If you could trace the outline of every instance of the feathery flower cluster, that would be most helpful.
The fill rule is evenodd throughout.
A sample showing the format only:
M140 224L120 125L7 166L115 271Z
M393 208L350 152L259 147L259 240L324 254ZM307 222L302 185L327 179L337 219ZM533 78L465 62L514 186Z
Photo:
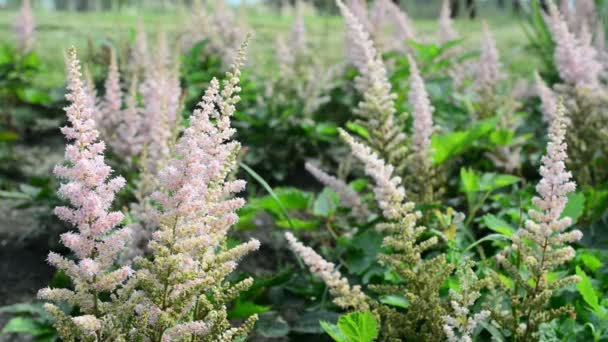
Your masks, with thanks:
M335 267L333 263L327 261L315 252L312 248L305 246L294 237L292 233L288 232L285 235L291 250L303 260L305 264L309 267L311 272L321 278L327 286L334 299L335 304L344 309L350 309L362 311L369 311L370 307L369 303L370 299L363 293L359 285L351 286Z
M307 42L306 30L304 18L304 10L302 0L297 0L295 7L295 20L291 32L291 37L290 41L292 50L295 55L304 55L308 53Z
M369 141L373 144L372 148L380 154L382 158L399 169L403 169L405 156L407 152L405 141L405 135L401 130L401 122L397 117L394 103L396 96L393 92L387 76L387 72L371 40L369 35L353 13L339 0L337 4L341 11L347 26L347 35L357 49L359 57L355 65L359 71L355 85L358 91L363 94L363 100L359 103L355 113L361 118L360 122L369 132L372 137Z
M414 59L411 55L407 55L410 67L410 76L409 80L410 86L409 95L409 102L412 108L413 125L412 130L412 151L420 156L420 161L427 164L430 162L431 144L431 137L433 130L433 125L432 114L434 109L429 100L425 87L424 82Z
M550 16L544 17L550 29L555 45L554 60L560 76L565 83L576 86L595 88L599 84L598 76L602 70L602 65L597 59L598 57L597 52L589 42L578 38L569 30L568 25L553 2L549 2L549 10Z
M120 82L120 75L117 58L116 51L111 48L110 61L107 77L105 81L105 93L100 105L100 115L97 121L98 126L103 138L110 142L115 141L115 136L117 133L117 128L122 116L122 103L123 95Z
M171 147L180 122L181 100L182 91L179 80L179 65L171 56L165 34L162 30L158 32L156 52L153 64L146 72L145 78L139 89L144 105L143 111L146 117L142 124L141 130L143 134L142 138L146 148L147 168L152 174L156 174L168 159L171 153Z
M535 71L535 83L537 94L541 100L541 109L543 120L548 123L552 122L554 113L557 106L558 100L553 92L546 84L539 74Z
M197 43L206 39L208 40L208 52L216 55L220 57L224 65L228 66L235 58L239 47L245 36L247 30L236 17L234 12L228 8L225 1L214 1L212 6L202 5L200 1L196 1L193 6L193 12L187 30L182 39L182 46L185 50L189 50Z
M540 325L571 310L568 306L555 309L546 309L554 291L579 280L577 276L568 276L555 281L549 281L548 276L557 267L574 258L575 250L567 244L580 240L582 233L578 230L564 231L573 223L569 217L561 217L567 201L567 195L575 190L575 183L571 181L572 175L564 168L567 157L565 140L566 128L565 109L559 102L549 129L549 141L546 155L542 157L540 172L542 177L536 188L539 197L533 198L533 202L538 209L529 211L530 217L512 238L512 246L497 257L509 275L524 292L512 292L511 299L512 310L494 312L495 320L502 326L524 340L534 337ZM516 253L527 271L520 273L518 268L508 257L509 252Z
M397 176L393 176L394 168L391 164L387 164L381 159L367 146L357 141L345 131L340 129L340 136L350 147L353 155L363 163L365 172L368 176L373 178L376 184L374 188L374 193L377 201L385 217L389 219L398 219L405 209L407 212L413 208L413 203L403 204L405 197L405 190L401 185L401 178Z
M138 76L141 77L151 63L148 50L148 42L147 37L144 26L143 21L139 20L136 27L135 41L130 54L129 63L129 72Z
M20 53L25 54L32 50L35 42L35 23L30 0L23 0L20 11L14 23L13 28L17 44L18 50Z
M500 62L499 52L496 46L496 43L486 22L484 20L483 25L483 38L481 48L481 53L476 75L476 86L479 91L493 93L497 84L503 77L501 70L502 66Z
M374 1L370 12L368 9L367 2L363 0L351 0L346 2L347 7L363 28L364 31L369 33L375 45L380 51L384 52L392 50L401 51L407 51L408 49L406 42L415 38L415 31L406 13L396 4L388 0L382 0ZM361 53L356 37L346 35L346 47L347 57L352 65L358 66L357 62L362 59L360 55Z
M447 315L439 294L439 288L453 270L443 254L427 260L422 258L422 254L439 242L436 236L422 241L418 241L426 230L424 226L417 226L417 220L421 218L421 213L413 210L416 205L412 202L407 202L404 189L401 184L401 179L393 175L394 167L388 165L366 146L356 141L341 129L340 134L342 138L351 148L352 154L364 164L365 173L375 181L374 194L386 221L377 225L377 230L387 233L382 246L392 253L379 255L379 261L390 267L407 281L405 285L380 285L374 286L374 291L384 295L405 295L410 302L410 307L403 316L384 307L380 307L380 315L400 327L388 330L385 335L394 337L398 336L426 340L443 334L441 317Z
M451 289L449 294L453 315L448 315L443 317L444 324L443 328L448 342L472 342L472 335L479 324L487 320L491 314L489 310L483 310L471 316L470 308L474 305L481 295L480 290L489 285L489 278L480 281L472 268L473 264L469 259L455 271L458 278L460 290L458 292Z
M459 38L458 32L455 30L451 16L450 0L443 0L440 12L439 19L439 42L444 43L455 40Z
M401 44L405 41L413 40L416 37L416 33L411 21L406 13L395 3L389 0L380 0L386 8L387 13L389 21L391 21L394 27L394 38L397 42ZM400 49L399 45L397 48Z
M362 200L360 196L347 184L343 181L327 173L310 163L306 163L305 166L306 170L310 173L320 182L334 191L339 195L341 203L344 207L351 208L353 213L360 221L365 222L370 214L366 204Z
M109 211L115 195L125 185L125 180L121 177L110 178L111 168L105 164L103 154L105 146L103 142L98 140L99 136L93 117L95 108L91 107L81 78L80 66L74 48L68 51L68 93L66 97L71 104L65 109L70 125L60 129L67 139L73 141L72 145L67 145L65 154L68 164L55 167L55 174L68 182L60 184L59 194L70 202L71 207L62 206L55 209L55 214L61 219L75 226L79 232L70 232L62 234L60 241L74 253L77 261L72 261L52 252L48 256L49 263L66 273L71 278L75 290L46 288L39 291L38 296L44 300L56 302L65 301L79 308L81 316L70 319L54 304L46 304L46 308L56 319L55 323L62 338L68 340L75 338L81 339L92 334L97 336L98 340L110 340L117 333L110 328L117 323L111 312L113 303L99 299L99 292L115 294L132 272L129 267L114 269L115 261L130 232L124 228L117 228L123 217L122 213ZM71 327L76 327L75 332Z
M252 315L240 328L231 328L226 316L226 304L253 283L250 277L232 286L224 280L236 267L237 263L242 256L259 248L259 241L253 240L230 249L226 249L226 235L229 229L239 219L235 211L245 203L243 199L235 198L234 194L243 190L245 182L241 180L227 180L236 165L236 158L240 145L231 139L235 131L230 125L230 119L236 110L234 105L238 102L240 68L244 60L244 53L248 40L246 39L222 85L214 78L197 108L190 117L190 124L175 146L175 154L159 173L161 190L152 195L160 206L159 226L150 243L153 259L137 258L140 269L135 276L142 289L142 299L136 309L141 319L136 333L138 338L146 338L165 341L187 339L204 336L209 340L231 340L236 336L244 336L258 317Z
M141 127L143 120L141 109L138 104L137 95L138 97L138 78L135 73L132 79L126 99L126 108L121 111L122 117L117 126L116 133L116 138L111 148L121 155L127 157L132 157L140 153L143 146Z

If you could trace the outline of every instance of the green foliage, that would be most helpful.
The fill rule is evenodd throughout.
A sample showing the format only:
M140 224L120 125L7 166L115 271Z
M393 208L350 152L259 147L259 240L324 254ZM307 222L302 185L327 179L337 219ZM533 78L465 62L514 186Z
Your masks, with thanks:
M32 337L33 341L38 342L51 342L58 341L58 336L52 324L52 319L48 312L45 311L40 303L23 303L0 307L0 314L10 314L14 316L5 325L1 330L0 335L17 334L27 335Z
M369 312L353 312L346 315L340 316L337 324L333 324L323 321L320 322L322 329L328 334L337 342L370 342L375 340L378 336L378 329L376 321L373 315Z

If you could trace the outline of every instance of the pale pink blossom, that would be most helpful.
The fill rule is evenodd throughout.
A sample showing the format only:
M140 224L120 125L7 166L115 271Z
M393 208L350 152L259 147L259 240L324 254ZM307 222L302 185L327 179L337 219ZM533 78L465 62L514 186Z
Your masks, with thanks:
M429 100L424 83L414 59L411 55L408 55L410 69L409 86L410 84L409 95L409 103L412 108L413 125L412 130L412 150L421 157L421 161L428 161L430 157L431 147L431 136L433 132L433 121L432 116L434 109Z
M400 218L405 209L411 210L412 203L405 203L406 195L405 190L401 184L401 178L394 175L394 167L386 163L381 159L368 147L354 140L349 134L340 129L340 136L350 147L353 155L363 163L365 173L375 181L374 193L377 201L385 217L389 219L396 219Z
M105 140L112 141L115 139L116 131L118 125L121 119L122 109L122 99L123 95L120 82L120 75L116 53L116 52L113 48L111 51L107 77L105 81L105 94L100 106L101 114L97 123L97 126Z
M484 20L483 25L483 38L481 46L481 51L480 60L477 69L475 82L478 90L492 92L499 81L504 77L501 71L502 67L498 50L496 46L496 43L486 22Z
M546 153L541 160L540 173L542 177L536 187L538 195L532 200L537 209L529 210L530 219L526 221L525 227L518 231L516 238L524 237L535 242L537 246L551 246L544 251L548 254L546 260L554 260L561 263L566 261L573 256L573 251L570 246L563 246L565 244L577 241L583 236L579 230L573 230L569 232L564 232L572 223L571 217L561 217L568 200L568 194L575 190L576 185L572 180L572 174L566 170L567 150L565 139L567 119L565 118L564 107L559 102L549 127L549 140Z
M74 285L74 292L67 292L62 289L43 289L38 293L40 299L54 301L65 301L78 306L84 315L73 320L85 333L97 330L100 326L96 320L110 314L97 306L99 287L111 294L123 285L127 277L110 277L118 271L128 275L131 271L128 266L114 270L114 262L129 236L129 232L123 228L117 228L123 216L120 212L110 211L115 195L125 184L125 180L121 177L110 178L111 168L105 163L103 153L105 146L101 140L93 119L95 108L90 107L90 99L86 92L75 50L71 48L67 56L68 68L68 93L66 97L70 104L65 109L69 124L60 130L71 143L66 146L65 156L67 164L55 166L55 175L64 181L59 187L59 194L69 202L69 206L60 206L55 209L56 216L73 225L78 231L63 233L60 240L76 255L76 261L69 260L55 253L49 253L48 262L67 274ZM122 245L116 243L116 237L120 237Z
M439 40L441 44L446 43L455 40L459 38L458 32L455 30L453 22L451 17L450 0L443 0L440 12L439 19Z
M545 17L555 43L554 60L560 76L564 82L571 85L595 88L599 82L598 77L603 67L598 60L597 52L589 43L580 41L569 29L567 24L559 12L555 4L549 1L550 16Z
M323 257L318 254L311 248L304 245L295 238L291 232L286 232L285 236L289 244L290 249L303 260L313 274L322 279L329 289L330 293L335 297L334 302L339 306L345 309L365 310L369 310L368 297L364 294L359 286L350 286L347 279L342 276L333 263L326 261Z
M153 312L155 317L172 318L162 321L150 318L145 325L149 328L167 330L169 341L175 335L177 339L185 334L202 333L206 327L196 322L186 323L191 318L194 303L207 286L220 286L226 276L236 268L237 261L245 254L259 248L259 242L254 240L228 250L224 247L228 231L238 220L237 210L245 204L244 199L234 196L245 188L245 181L229 178L237 166L236 159L240 144L232 139L236 129L231 127L231 118L236 110L235 105L238 101L240 69L244 61L244 50L247 45L247 38L223 84L214 78L189 119L189 124L175 145L174 152L158 173L160 189L151 196L159 207L158 228L152 235L149 245L154 260L136 259L144 266L136 273L139 280L150 285L143 290L140 311L143 317L148 312ZM165 296L158 296L159 291L167 291ZM173 307L181 307L181 311L176 312ZM184 308L181 303L189 303Z
M21 53L26 54L32 50L35 42L35 22L30 0L22 0L22 3L20 11L14 23L13 28L16 39L18 50Z
M535 71L535 82L537 94L540 98L541 102L541 109L543 121L550 123L552 120L557 107L557 100L556 96L550 88L546 84L539 74Z

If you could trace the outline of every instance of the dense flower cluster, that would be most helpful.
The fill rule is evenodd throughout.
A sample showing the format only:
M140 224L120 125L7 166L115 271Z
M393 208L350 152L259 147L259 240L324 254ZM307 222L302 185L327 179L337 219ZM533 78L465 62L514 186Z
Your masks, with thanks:
M236 158L240 145L230 139L235 131L230 125L230 117L235 113L235 105L238 101L240 68L243 62L247 39L222 85L214 78L190 120L190 124L175 146L175 154L159 172L161 190L152 195L161 207L158 220L159 228L154 232L150 245L152 260L139 257L136 261L140 268L136 275L137 282L142 289L140 303L135 307L140 318L136 334L139 338L168 341L203 336L223 341L245 335L258 317L252 315L241 327L231 328L226 316L226 303L252 284L251 277L232 285L224 280L235 268L239 259L249 252L258 249L259 243L256 239L230 249L225 248L226 236L229 229L239 219L235 211L244 204L244 199L232 197L244 189L245 181L227 179L236 165Z
M290 247L295 254L302 258L305 264L309 267L311 272L318 276L325 282L334 298L334 302L339 306L345 309L351 309L365 311L369 310L369 298L364 294L359 286L351 286L335 267L333 263L326 261L311 248L303 245L289 232L284 234Z
M496 46L496 43L486 22L483 22L483 38L481 48L481 54L476 76L476 87L483 92L493 92L497 84L503 77L501 70L502 66L500 62L498 50Z
M348 39L352 40L358 52L358 57L354 65L360 70L355 82L357 90L363 94L363 100L359 103L355 113L360 119L360 123L370 132L372 148L387 162L401 170L405 167L404 160L407 153L405 141L405 135L400 129L401 123L405 115L398 116L395 107L395 100L396 96L392 91L392 87L388 80L386 69L376 50L370 37L356 17L341 1L336 1L346 22Z
M547 24L550 29L556 46L554 54L555 63L560 76L565 83L576 86L589 87L593 88L598 86L599 81L598 78L602 69L602 65L597 60L598 56L597 51L593 48L589 39L577 38L570 30L566 22L553 2L549 2L550 16L546 17Z
M529 212L530 219L512 236L512 246L497 256L499 262L522 291L507 289L510 296L511 310L501 311L495 308L493 312L493 318L501 327L508 329L521 340L534 340L540 325L572 309L568 306L550 310L546 309L553 292L578 280L578 276L567 276L555 281L548 280L549 273L575 256L575 251L569 244L581 240L582 234L580 230L565 231L572 223L570 217L561 217L567 202L567 195L575 190L576 185L571 179L573 175L565 169L565 162L567 158L565 138L566 130L565 110L562 104L558 102L549 130L549 139L546 155L542 157L540 171L542 177L536 188L539 197L532 198L536 208ZM520 267L525 268L528 272L520 272ZM513 259L521 260L521 266L518 261L514 263ZM510 254L515 256L510 259Z
M451 16L450 0L443 0L442 5L440 12L439 19L439 42L444 43L455 40L459 38L458 32L455 30Z
M62 128L62 132L73 144L67 145L65 154L68 164L55 167L55 174L66 181L59 189L59 194L70 202L70 206L58 206L54 212L59 218L77 228L77 232L64 233L61 237L61 242L77 256L75 262L52 252L48 256L49 263L66 273L73 282L74 289L54 289L48 288L40 290L38 297L47 301L60 302L66 301L79 308L81 315L70 320L58 307L52 304L46 304L46 308L56 319L56 325L63 339L68 340L75 338L82 339L90 335L97 335L98 340L115 338L117 334L112 328L119 324L117 316L114 312L116 303L100 300L99 293L115 294L133 272L129 266L114 269L114 264L129 234L129 229L117 228L123 218L122 213L109 211L115 195L125 184L125 180L121 177L110 178L111 168L105 164L103 154L105 144L98 140L99 134L95 127L94 108L89 106L75 50L71 49L68 53L68 94L66 98L71 104L65 109L70 125Z
M19 52L26 54L32 50L35 42L35 22L30 0L23 0L20 11L14 23L13 29L14 31L18 49Z

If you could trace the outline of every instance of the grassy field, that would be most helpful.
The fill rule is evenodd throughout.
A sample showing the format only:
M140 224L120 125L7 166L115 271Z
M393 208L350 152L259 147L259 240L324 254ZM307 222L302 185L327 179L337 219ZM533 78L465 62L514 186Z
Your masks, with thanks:
M46 70L38 79L41 85L52 87L63 84L63 53L66 48L73 45L83 54L87 52L89 44L96 46L106 43L114 44L124 42L132 36L137 20L141 18L151 33L161 27L174 34L180 31L182 23L188 22L184 11L146 12L125 11L121 12L45 12L37 11L36 15L37 29L37 43L36 50L43 59ZM255 34L250 56L251 64L263 72L274 72L273 62L275 37L279 33L288 33L293 20L290 15L282 15L256 6L241 13L239 19L245 21ZM525 51L526 39L519 19L508 16L499 16L493 15L487 19L494 33L502 54L502 59L506 67L516 70L518 74L525 75L534 70L536 64ZM343 30L342 19L337 16L307 15L306 22L309 37L321 58L329 63L334 63L341 60L343 53ZM481 21L458 20L456 24L458 30L466 39L464 44L474 48L479 44L481 37ZM422 41L432 42L436 39L437 27L435 20L415 20L414 24ZM7 42L13 40L11 28L16 11L0 11L0 40Z

